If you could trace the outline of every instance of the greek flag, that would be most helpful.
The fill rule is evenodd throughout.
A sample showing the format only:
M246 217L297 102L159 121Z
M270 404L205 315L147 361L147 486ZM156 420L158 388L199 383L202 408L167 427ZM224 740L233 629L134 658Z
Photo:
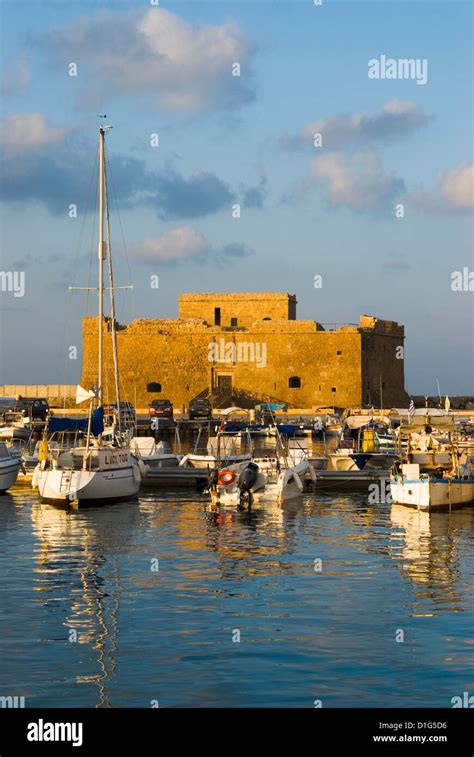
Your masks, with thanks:
M410 404L408 409L408 413L410 417L415 415L415 405L413 399L411 399Z

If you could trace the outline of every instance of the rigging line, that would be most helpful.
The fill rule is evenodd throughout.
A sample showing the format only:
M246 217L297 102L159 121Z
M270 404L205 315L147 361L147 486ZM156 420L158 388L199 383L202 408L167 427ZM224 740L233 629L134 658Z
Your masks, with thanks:
M87 281L87 285L89 288L87 292L86 307L86 316L89 312L89 308L91 292L92 280L92 265L94 261L94 245L95 233L97 221L97 212L94 212L93 216L92 227L92 232L90 245L89 262L89 276ZM98 211L97 210L99 203L99 188L100 187L96 186L95 195L95 206L94 211Z
M94 177L96 173L96 161L93 160L86 197L87 198L82 220L80 230L73 261L73 279L71 283L75 285L79 262L79 254L82 246L85 233L85 229L87 214L87 206L90 205L89 199L92 193L92 188ZM65 373L61 359L61 355L65 355L67 337L69 333L70 325L71 298L72 294L68 287L66 299L66 317L64 321L64 325L62 337L59 343L59 348L60 352L58 361L60 366L59 373L63 379ZM64 407L66 400L66 396L64 396Z
M109 276L110 296L110 316L113 358L116 398L118 406L118 417L119 433L121 433L120 402L120 393L119 370L117 345L116 324L115 299L114 294L114 280L112 258L109 207L107 176L107 169L104 160L104 165L103 169L104 173L105 197L106 228L107 246L107 263Z
M107 169L109 178L109 182L111 189L111 193L118 220L121 235L125 260L130 283L133 284L133 279L131 271L127 247L124 234L121 216L118 204L118 196L115 187L113 174L110 169L110 161L107 146L105 148L105 156ZM133 320L135 308L134 307L134 290L132 287L130 296L131 298L131 320Z

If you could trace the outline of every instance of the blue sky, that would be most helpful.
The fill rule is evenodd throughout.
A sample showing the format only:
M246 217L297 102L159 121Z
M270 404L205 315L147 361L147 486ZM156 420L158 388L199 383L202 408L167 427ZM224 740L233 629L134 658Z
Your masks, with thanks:
M95 187L91 182L96 161L97 113L105 112L113 128L108 137L111 183L112 232L118 283L134 282L134 292L118 294L118 318L175 317L179 293L197 291L288 291L298 296L298 316L324 322L356 322L362 312L403 322L406 329L405 374L409 393L436 393L436 378L444 394L474 394L473 291L452 292L452 272L474 269L472 223L472 4L468 2L343 2L324 0L319 8L309 0L293 2L161 2L158 8L143 2L32 2L27 15L23 4L2 0L2 142L1 227L2 271L25 271L25 296L1 292L2 333L1 383L73 383L80 378L80 360L68 360L68 345L81 345L81 316L95 313L95 303L83 294L67 292L68 283L86 284L96 261ZM413 79L369 79L368 60L381 57L427 59L428 82L421 86ZM322 132L322 147L313 146L312 133ZM78 218L67 216L70 203L78 204ZM159 290L149 287L152 274L160 275ZM241 204L241 218L232 218L232 204ZM321 290L312 286L316 274L324 276ZM240 77L231 76L232 63L240 62ZM77 77L67 75L70 62L77 63ZM395 205L402 203L405 217L395 218ZM152 133L159 134L159 148L149 145Z

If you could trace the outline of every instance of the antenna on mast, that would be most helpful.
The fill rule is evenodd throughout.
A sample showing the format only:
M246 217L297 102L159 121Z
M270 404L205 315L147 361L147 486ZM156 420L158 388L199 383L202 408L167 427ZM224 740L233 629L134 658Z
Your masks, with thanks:
M100 123L100 130L105 132L105 130L109 130L114 127L111 125ZM96 114L96 117L102 120L103 119L107 119L107 114Z

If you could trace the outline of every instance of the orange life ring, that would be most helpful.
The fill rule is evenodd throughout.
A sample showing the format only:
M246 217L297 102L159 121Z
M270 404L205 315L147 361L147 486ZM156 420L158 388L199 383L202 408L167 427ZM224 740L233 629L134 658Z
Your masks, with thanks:
M233 483L236 479L236 475L234 471L230 469L225 469L220 471L218 477L218 485L229 485Z

